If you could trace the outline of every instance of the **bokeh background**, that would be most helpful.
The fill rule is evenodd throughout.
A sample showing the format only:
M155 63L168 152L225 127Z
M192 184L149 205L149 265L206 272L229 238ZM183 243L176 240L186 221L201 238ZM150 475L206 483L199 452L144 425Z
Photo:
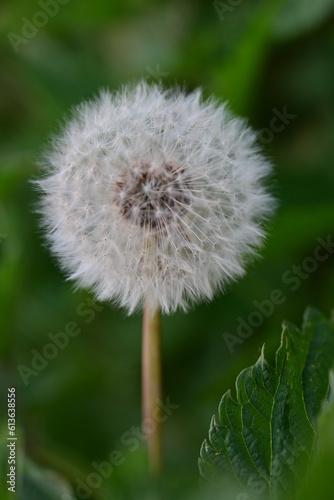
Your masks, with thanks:
M74 290L72 284L66 281L44 245L34 208L38 197L30 181L38 175L40 154L73 106L96 95L100 87L116 88L131 80L161 81L166 86L178 83L190 90L201 86L206 97L214 94L221 100L228 100L231 109L260 131L259 140L276 167L271 186L280 204L275 217L270 221L267 241L261 259L249 265L247 275L211 303L199 306L186 314L178 313L163 320L164 392L177 407L165 424L166 498L195 498L198 487L197 461L201 444L223 393L232 386L240 370L255 362L264 341L268 358L272 360L280 339L282 321L287 318L300 326L305 307L313 304L328 316L334 304L334 255L314 266L309 262L320 239L334 233L334 5L332 0L245 0L238 2L131 0L124 2L79 0L40 2L33 0L0 1L0 113L0 303L1 411L5 414L7 386L16 386L21 449L35 464L58 472L73 485L95 470L92 463L106 461L113 450L120 450L125 459L91 494L90 499L149 498L146 483L146 460L142 445L133 453L121 441L123 433L140 425L140 379L141 315L128 317L107 303L98 311L89 306L90 294ZM82 331L42 370L23 380L18 371L18 365L31 366L33 348L40 353L50 341L47 334L62 332L69 321L74 321ZM237 335L238 318L246 319L256 308L254 301L268 300L273 290L281 290L285 300L253 328L250 336L229 349L224 334ZM303 272L298 282L287 282L296 273ZM24 500L33 487L26 479ZM49 498L46 485L44 494L30 498ZM292 266L305 266L302 272ZM274 117L285 113L284 120Z

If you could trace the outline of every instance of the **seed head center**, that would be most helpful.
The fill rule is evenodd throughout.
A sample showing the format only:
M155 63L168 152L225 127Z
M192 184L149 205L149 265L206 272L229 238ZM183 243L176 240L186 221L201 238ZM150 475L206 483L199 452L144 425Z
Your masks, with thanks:
M122 216L132 222L142 227L144 226L152 228L162 229L176 219L184 214L189 204L189 199L190 191L187 181L183 180L178 170L171 163L165 163L158 168L153 169L150 164L144 163L136 167L123 173L116 184L116 202L120 209Z

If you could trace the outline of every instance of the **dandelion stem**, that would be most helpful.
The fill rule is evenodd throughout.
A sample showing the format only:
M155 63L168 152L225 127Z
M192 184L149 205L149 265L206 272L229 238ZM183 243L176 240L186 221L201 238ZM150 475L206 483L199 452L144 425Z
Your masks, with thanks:
M143 326L142 349L142 399L143 427L146 434L148 451L149 472L151 477L157 477L161 475L162 467L162 424L158 410L162 399L161 348L161 315L159 309L152 311L147 303L143 310Z

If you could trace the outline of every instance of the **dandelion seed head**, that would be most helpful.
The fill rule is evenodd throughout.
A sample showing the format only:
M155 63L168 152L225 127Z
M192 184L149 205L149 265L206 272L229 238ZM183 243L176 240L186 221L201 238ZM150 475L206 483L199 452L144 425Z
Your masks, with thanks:
M142 82L137 85L125 87L117 93L103 92L97 99L76 108L63 133L54 139L52 148L45 156L45 176L36 183L42 192L40 208L48 242L68 276L80 286L93 290L97 299L114 301L130 313L148 302L152 308L159 307L166 313L171 313L179 307L186 310L190 304L203 300L209 300L228 283L243 275L247 259L256 254L264 239L263 223L276 205L265 187L264 181L272 168L256 144L256 134L241 119L233 117L226 107L214 101L203 102L200 89L187 95L178 89L165 90L160 86Z

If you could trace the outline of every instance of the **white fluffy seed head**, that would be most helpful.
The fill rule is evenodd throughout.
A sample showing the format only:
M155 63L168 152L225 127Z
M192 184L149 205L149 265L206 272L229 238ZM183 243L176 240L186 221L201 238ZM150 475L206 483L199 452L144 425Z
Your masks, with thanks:
M142 82L135 86L124 87L119 93L102 92L99 98L78 107L62 134L54 140L53 148L45 157L46 176L37 183L42 192L41 212L51 248L68 274L80 286L94 290L98 300L113 300L130 313L148 302L152 308L159 307L167 314L180 307L186 310L190 303L212 298L215 292L243 274L246 258L255 254L265 236L261 223L273 211L274 201L265 189L263 181L270 171L270 165L260 153L256 144L256 134L240 119L231 116L224 105L219 105L213 100L203 103L200 89L188 95L177 89L165 90L160 86Z

